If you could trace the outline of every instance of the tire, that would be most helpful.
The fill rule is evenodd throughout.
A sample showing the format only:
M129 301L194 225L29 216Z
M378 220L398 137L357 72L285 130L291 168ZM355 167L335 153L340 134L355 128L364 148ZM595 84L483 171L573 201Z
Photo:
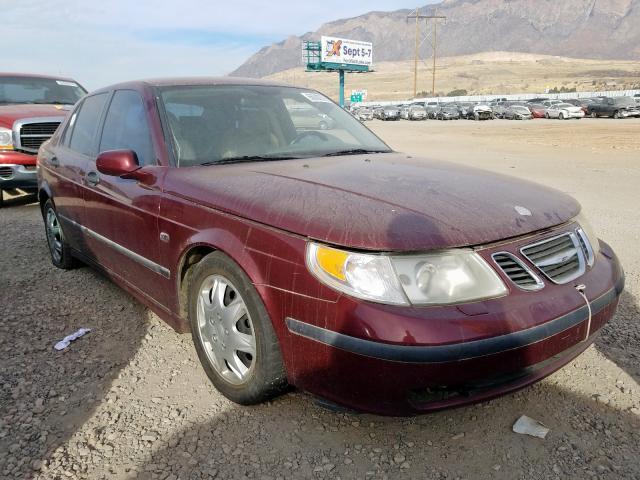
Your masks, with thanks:
M286 389L287 381L278 340L265 307L250 279L233 260L221 252L213 252L202 259L188 275L188 314L195 348L205 372L217 390L230 400L238 404L249 405L260 403L278 395ZM236 342L243 350L233 349L228 342ZM238 309L238 313L232 315L233 311L226 308ZM217 290L220 294L211 294Z
M561 111L559 114L559 120L564 120L565 118L563 113Z
M620 115L618 110L614 111L613 116L614 119L620 119Z
M548 113L545 113L545 117L546 119L550 119L550 117Z
M592 111L590 115L592 119L593 118L598 118L598 116L597 112L593 111Z
M51 260L54 266L63 270L69 270L77 267L79 262L72 256L71 249L65 240L63 231L59 221L57 213L53 203L50 199L45 202L42 210L43 218L45 225L45 232Z
M2 208L4 204L4 192L1 188L0 190L0 208Z

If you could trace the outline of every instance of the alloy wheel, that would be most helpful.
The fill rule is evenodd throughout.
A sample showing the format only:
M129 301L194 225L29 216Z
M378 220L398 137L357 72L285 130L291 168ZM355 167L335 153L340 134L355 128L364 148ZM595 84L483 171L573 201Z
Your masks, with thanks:
M49 208L46 214L46 231L50 252L55 262L61 262L63 254L63 236L61 227L57 215L53 209Z
M252 321L245 302L236 287L225 277L218 275L212 275L205 278L200 287L197 299L197 314L198 336L212 366L221 377L231 384L238 385L243 383L254 369L256 354L256 340Z

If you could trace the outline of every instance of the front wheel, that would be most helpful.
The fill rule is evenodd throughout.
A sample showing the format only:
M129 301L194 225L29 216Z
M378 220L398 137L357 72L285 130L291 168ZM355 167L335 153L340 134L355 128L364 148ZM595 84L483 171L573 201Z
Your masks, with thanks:
M561 112L559 115L559 119L562 120L566 119L565 118L563 113Z
M278 340L266 310L250 279L230 258L221 252L215 252L208 255L197 264L189 278L188 296L189 306L189 318L194 344L199 358L207 375L218 391L232 401L245 405L260 403L281 393L288 386Z
M618 110L614 111L613 116L614 119L620 119L620 115Z
M71 254L71 249L67 243L53 202L49 199L45 204L42 211L45 224L45 231L51 259L53 265L60 269L67 270L71 269L77 266L78 262Z

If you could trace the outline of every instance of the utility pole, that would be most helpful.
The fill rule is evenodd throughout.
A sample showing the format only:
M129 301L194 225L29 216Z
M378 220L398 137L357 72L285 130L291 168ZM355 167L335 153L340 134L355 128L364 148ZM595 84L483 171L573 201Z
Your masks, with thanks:
M420 9L417 8L407 16L407 20L415 18L416 24L414 62L414 99L417 95L418 63L419 53L419 49L424 40L420 41L419 39L420 35L419 21L424 19L426 24L429 20L433 20L434 28L434 35L432 44L433 52L432 90L432 95L435 96L436 59L437 51L437 22L440 20L446 20L447 16L435 15L424 15L420 13Z

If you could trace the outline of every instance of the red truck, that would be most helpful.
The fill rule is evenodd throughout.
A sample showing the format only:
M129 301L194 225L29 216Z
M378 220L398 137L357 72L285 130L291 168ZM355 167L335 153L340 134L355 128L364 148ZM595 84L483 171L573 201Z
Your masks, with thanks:
M36 165L36 155L40 146L51 137L70 109L87 91L75 81L67 78L26 74L0 73L0 206L2 205L5 191L21 190L27 192L35 192L37 188Z

